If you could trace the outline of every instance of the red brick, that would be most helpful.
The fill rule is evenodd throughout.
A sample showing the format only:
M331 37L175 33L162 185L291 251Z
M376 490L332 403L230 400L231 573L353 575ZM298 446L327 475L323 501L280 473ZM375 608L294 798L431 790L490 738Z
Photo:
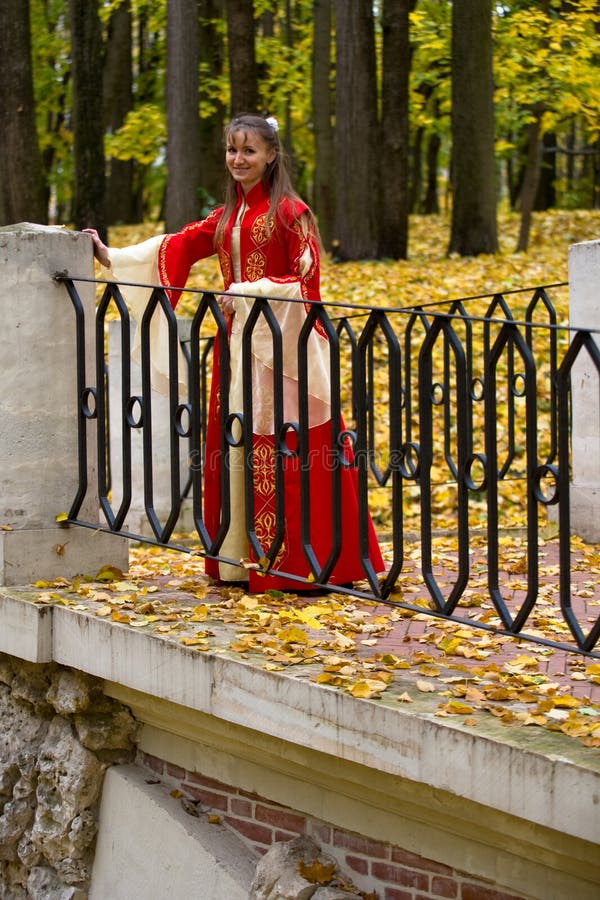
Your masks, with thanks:
M164 761L149 754L144 753L142 756L142 760L144 765L159 774L163 774L164 770Z
M205 790L189 785L185 785L185 792L208 807L219 810L224 812L228 810L228 797L224 795Z
M334 830L333 837L333 845L339 847L345 848L354 852L367 856L381 859L385 859L389 858L389 845L374 841L352 833Z
M361 857L357 857L350 855L346 855L345 861L349 868L360 874L366 875L368 874L369 866L368 860Z
M275 831L273 838L273 843L288 842L294 839L298 836L296 833L289 833L281 831Z
M413 900L413 893L404 891L393 888L386 888L384 898L384 900Z
M262 844L269 845L273 842L273 833L272 829L256 823L256 822L239 819L226 815L225 820L228 825L248 839Z
M454 875L454 871L448 866L412 853L399 847L392 847L391 854L391 858L393 862L400 863L408 867L421 869L426 871L439 873L443 874Z
M245 791L241 789L237 789L236 792L239 796L247 798L251 800L262 802L267 802L265 797L252 792ZM268 801L274 806L279 805L272 801Z
M166 765L166 775L182 780L184 780L186 776L186 770L180 767L167 762Z
M272 808L257 804L255 810L255 820L267 823L280 828L300 834L304 833L306 829L306 817L281 808Z
M431 883L431 893L437 897L450 898L453 900L458 897L458 885L456 881L451 879L438 876L433 876Z
M230 812L235 815L250 818L253 816L253 804L248 800L237 797L232 797L229 802Z
M238 793L237 789L213 779L202 776L200 773L192 772L188 772L186 780L195 784L198 784L213 790L217 790L232 794L236 794Z
M503 892L493 888L489 888L479 884L469 883L463 883L461 887L461 896L462 900L523 900L520 896Z
M374 861L371 865L371 874L382 881L387 882L392 882L416 889L425 891L429 891L429 877L426 873L416 872L411 870L385 863Z

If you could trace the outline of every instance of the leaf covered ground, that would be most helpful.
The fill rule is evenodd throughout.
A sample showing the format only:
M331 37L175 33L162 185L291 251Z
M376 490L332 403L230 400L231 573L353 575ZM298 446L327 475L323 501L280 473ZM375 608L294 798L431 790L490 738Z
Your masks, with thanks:
M203 561L198 555L146 546L132 547L128 574L107 567L95 577L36 585L38 604L60 603L129 628L147 630L196 652L233 654L270 670L310 679L326 688L345 691L357 698L398 704L401 708L418 708L420 701L435 699L435 714L475 729L488 717L532 733L559 732L589 748L600 747L600 661L475 627L470 618L490 627L500 623L485 593L486 560L483 547L473 541L471 566L475 576L461 606L462 622L454 622L395 606L386 606L336 593L303 596L273 592L249 596L240 588L216 588L203 576ZM400 306L466 297L566 281L569 244L595 239L600 233L600 211L555 211L534 216L529 253L514 254L519 219L511 214L500 217L501 253L469 259L445 256L449 233L447 217L416 217L411 220L409 260L336 264L325 257L322 268L322 292L325 302ZM568 642L569 634L557 603L556 542L550 539L542 550L540 598L528 630L533 638ZM575 542L573 546L573 589L583 626L587 631L599 615L600 548ZM524 592L524 551L518 531L507 531L501 542L504 588L515 605ZM393 600L421 607L429 606L419 569L420 549L417 543L406 548L406 561ZM444 568L439 578L451 584L456 565L456 545L451 537L440 536L435 540L436 558ZM191 286L220 290L220 279L214 259L195 266ZM161 232L160 225L114 229L110 241L119 247ZM562 319L567 321L567 291L563 291Z
M150 632L159 638L176 642L191 652L224 654L243 659L266 670L308 679L327 688L344 691L359 699L378 700L419 710L421 700L436 701L434 714L476 729L490 715L506 726L528 726L564 734L590 748L600 747L600 660L480 629L468 623L468 614L483 607L489 621L493 611L475 597L463 620L457 622L335 593L314 592L314 596L271 591L249 595L240 587L216 587L203 574L203 561L197 554L141 545L130 548L130 569L126 574L109 565L92 577L36 583L36 605L57 604L111 621L122 627ZM407 600L424 610L428 606L419 573L419 546L408 549L407 565L392 600ZM551 598L544 599L532 635L565 639L565 626ZM599 565L591 547L583 545L578 560L580 576L576 587L584 592ZM453 558L452 541L439 539L448 558ZM596 618L599 603L589 600L588 612Z

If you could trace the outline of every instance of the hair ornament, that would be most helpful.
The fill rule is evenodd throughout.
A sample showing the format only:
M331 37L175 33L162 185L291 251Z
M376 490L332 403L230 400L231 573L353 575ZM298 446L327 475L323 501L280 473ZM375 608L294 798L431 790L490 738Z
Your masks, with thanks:
M272 116L265 118L266 123L276 132L278 132L279 128L278 122L276 118Z

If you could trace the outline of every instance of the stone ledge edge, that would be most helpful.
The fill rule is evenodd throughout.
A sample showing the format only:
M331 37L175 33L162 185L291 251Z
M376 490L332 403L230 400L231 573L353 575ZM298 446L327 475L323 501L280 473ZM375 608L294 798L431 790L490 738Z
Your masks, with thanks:
M201 653L154 634L145 634L122 625L59 606L38 606L31 602L33 592L2 590L0 594L0 651L36 663L54 662L259 732L438 789L506 813L596 843L600 834L600 764L594 768L577 759L576 744L569 756L564 753L565 741L557 741L557 753L534 751L499 737L479 734L434 716L435 705L427 712L392 707L380 701L358 700L350 695L279 672L270 672L252 663L216 653Z

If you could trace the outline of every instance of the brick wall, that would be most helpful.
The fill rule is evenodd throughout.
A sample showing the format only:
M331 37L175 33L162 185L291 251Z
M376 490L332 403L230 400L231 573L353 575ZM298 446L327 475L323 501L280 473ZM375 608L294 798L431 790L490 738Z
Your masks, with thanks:
M201 815L216 816L242 839L258 855L264 854L273 843L290 840L300 834L308 835L321 845L323 851L333 856L359 889L381 900L521 900L522 895L510 894L440 863L418 856L390 843L380 842L343 830L253 794L185 770L143 752L137 762L148 769L163 782L169 784L188 809Z

